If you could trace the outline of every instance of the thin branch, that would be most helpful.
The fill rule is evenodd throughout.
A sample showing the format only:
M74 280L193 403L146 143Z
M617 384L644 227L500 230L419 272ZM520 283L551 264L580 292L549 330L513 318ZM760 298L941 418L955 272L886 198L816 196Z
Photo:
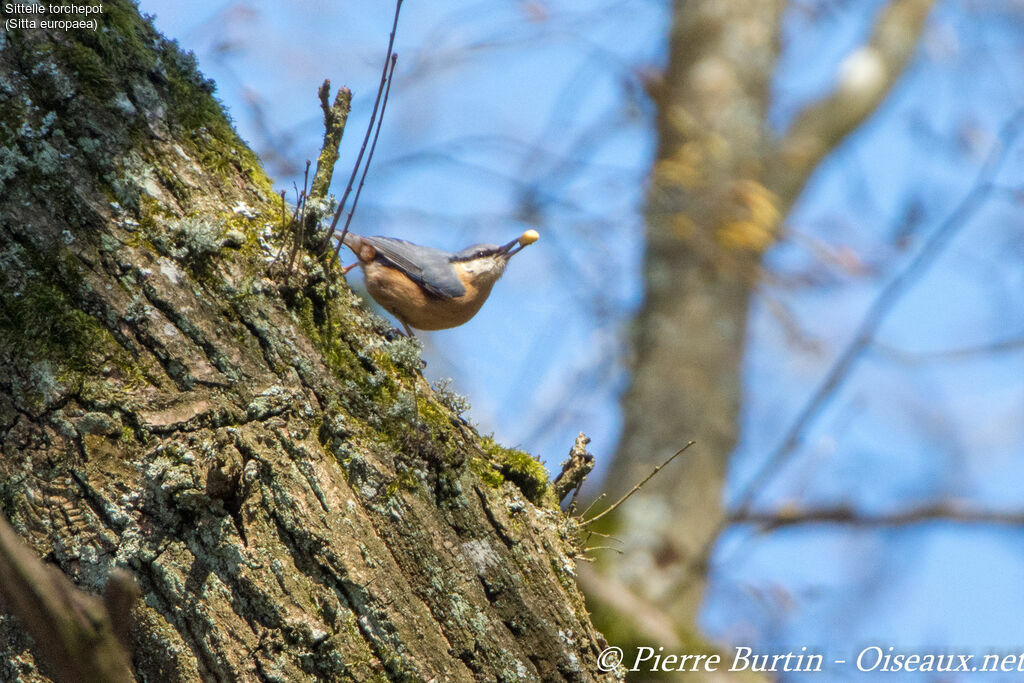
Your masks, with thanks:
M583 512L580 517L584 519L593 507L595 505L608 495L605 493L601 493L598 497L593 500Z
M372 133L392 62L393 49L401 7L403 0L397 0L395 12L384 63L381 80L362 145L359 152L343 196L339 203L330 226L320 246L321 250L326 249L343 212L361 165L362 159Z
M775 512L756 512L738 513L729 517L729 524L755 524L767 530L806 524L839 524L868 527L902 526L941 521L969 524L980 524L1024 526L1024 512L1003 512L988 510L972 510L949 504L938 504L891 513L865 513L849 507L824 508L801 510L786 510Z
M360 181L354 197L352 205L348 213L344 227L338 241L338 247L335 253L336 257L340 251L345 237L348 233L360 195L363 188L370 164L372 160L383 122L397 60L397 55L391 54L391 61L379 116L367 159L360 177Z
M286 205L286 191L282 190L280 193L281 201L281 216L280 231L283 236L288 225ZM272 262L272 268L276 266L282 255L287 244L287 239L282 239L281 244Z
M651 479L662 469L673 461L677 457L691 447L696 442L690 441L662 463L654 468L652 472L646 477L635 485L633 488L605 510L590 518L582 522L583 526L591 524L619 507Z
M595 550L610 550L615 552L621 555L624 554L624 551L620 549L613 546L607 545L599 545L595 546L589 546L584 548L582 552L586 553Z
M611 534L608 534L589 529L587 531L588 535L593 535L608 539L609 541L617 543L622 543L623 541L616 537Z
M1024 333L1004 339L978 345L928 351L909 351L876 342L873 347L883 353L901 362L909 364L919 364L932 362L956 360L970 360L978 357L1018 351L1024 349Z
M294 241L287 268L284 280L286 285L289 281L294 265L296 257L304 239L304 234L306 219L306 209L308 202L308 196L307 192L311 162L307 160L305 166L303 191L298 195L298 200L296 210L299 215L295 233L293 237Z

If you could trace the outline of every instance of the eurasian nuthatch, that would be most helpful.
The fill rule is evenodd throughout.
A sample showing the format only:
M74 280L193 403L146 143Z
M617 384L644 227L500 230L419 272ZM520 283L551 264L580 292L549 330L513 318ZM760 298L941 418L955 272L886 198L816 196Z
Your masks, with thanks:
M363 268L367 290L374 299L401 322L411 337L410 327L425 330L447 329L465 323L477 313L490 294L493 285L501 276L510 258L540 237L535 230L527 230L518 238L502 246L478 244L453 253L388 237L364 237L347 232L342 240L356 255L359 264Z

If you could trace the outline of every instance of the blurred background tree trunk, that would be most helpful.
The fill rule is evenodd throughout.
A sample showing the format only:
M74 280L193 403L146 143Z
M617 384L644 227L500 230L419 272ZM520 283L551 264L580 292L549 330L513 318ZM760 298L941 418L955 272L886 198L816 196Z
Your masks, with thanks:
M698 443L649 484L618 514L614 535L623 541L622 554L604 558L596 599L622 589L659 607L680 638L693 634L706 579L705 566L709 547L723 527L723 495L729 456L738 439L743 400L741 383L747 316L761 277L762 258L781 236L781 223L819 162L876 109L912 55L931 2L927 0L894 0L879 11L869 38L843 62L832 91L797 115L784 133L773 131L767 119L772 78L780 52L780 29L786 4L780 0L754 0L738 3L709 0L678 0L674 5L667 66L661 78L649 84L657 109L658 151L650 177L646 211L645 302L635 322L631 385L623 401L625 423L619 449L608 479L610 490L621 492L650 473L652 468L691 439Z
M254 156L235 135L191 58L158 35L127 0L104 1L100 31L18 30L0 36L0 382L0 511L36 553L90 593L100 593L113 568L128 568L142 590L130 634L136 676L149 681L402 679L592 680L602 640L592 628L574 579L575 525L556 509L543 467L527 454L499 447L460 420L458 398L432 390L422 377L418 345L363 311L339 274L314 254L301 252L288 279L272 266L282 245L283 208ZM54 670L37 659L22 624L0 612L0 680L46 681Z

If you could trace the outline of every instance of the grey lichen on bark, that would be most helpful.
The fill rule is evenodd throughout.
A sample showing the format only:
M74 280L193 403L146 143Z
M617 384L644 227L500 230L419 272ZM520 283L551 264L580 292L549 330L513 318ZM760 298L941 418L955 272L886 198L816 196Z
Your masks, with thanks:
M419 347L364 310L327 260L304 250L288 286L268 277L268 265L281 246L279 201L253 155L236 136L191 59L157 34L128 1L105 1L99 32L14 31L0 37L0 351L0 510L37 553L88 592L100 593L112 569L130 569L141 590L131 633L134 671L141 680L589 680L601 677L594 662L601 647L575 583L576 526L554 506L542 467L528 456L483 439L435 396L420 374ZM0 614L0 680L47 680L51 674L13 618Z

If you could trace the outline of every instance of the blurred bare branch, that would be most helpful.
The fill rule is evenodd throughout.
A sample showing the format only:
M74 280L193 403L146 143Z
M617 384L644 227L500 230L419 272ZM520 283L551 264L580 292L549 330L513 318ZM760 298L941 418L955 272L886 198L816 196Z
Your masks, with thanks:
M629 622L624 626L639 635L643 642L652 645L659 645L670 651L676 651L684 646L671 621L659 607L649 602L634 592L624 583L601 573L586 564L578 564L577 569L578 580L589 600L593 600L613 611L620 618Z
M965 524L982 524L1024 526L1024 511L1000 511L972 509L949 503L938 504L889 513L869 513L844 506L828 508L785 509L774 512L739 512L729 517L729 524L756 524L766 531L786 527L810 524L839 524L870 527L902 526L939 521L946 521Z
M1004 339L987 343L963 347L930 351L909 351L891 346L878 343L874 343L873 348L898 361L908 364L917 364L933 362L943 362L953 360L968 360L983 356L1024 350L1024 334L1017 334Z
M130 579L122 577L112 578L105 601L80 591L56 567L45 565L14 531L4 519L0 518L0 599L32 637L43 661L50 665L57 680L69 683L116 683L136 680L132 672L129 656L118 637L124 630L136 589ZM116 614L109 611L105 604L117 610ZM115 624L122 629L116 632Z
M933 0L894 0L879 13L872 35L867 43L848 55L841 66L837 86L834 91L805 109L798 117L780 144L780 160L785 170L780 176L782 185L776 190L785 205L790 205L801 191L806 181L822 159L876 110L900 76L915 51L924 22L933 4Z

